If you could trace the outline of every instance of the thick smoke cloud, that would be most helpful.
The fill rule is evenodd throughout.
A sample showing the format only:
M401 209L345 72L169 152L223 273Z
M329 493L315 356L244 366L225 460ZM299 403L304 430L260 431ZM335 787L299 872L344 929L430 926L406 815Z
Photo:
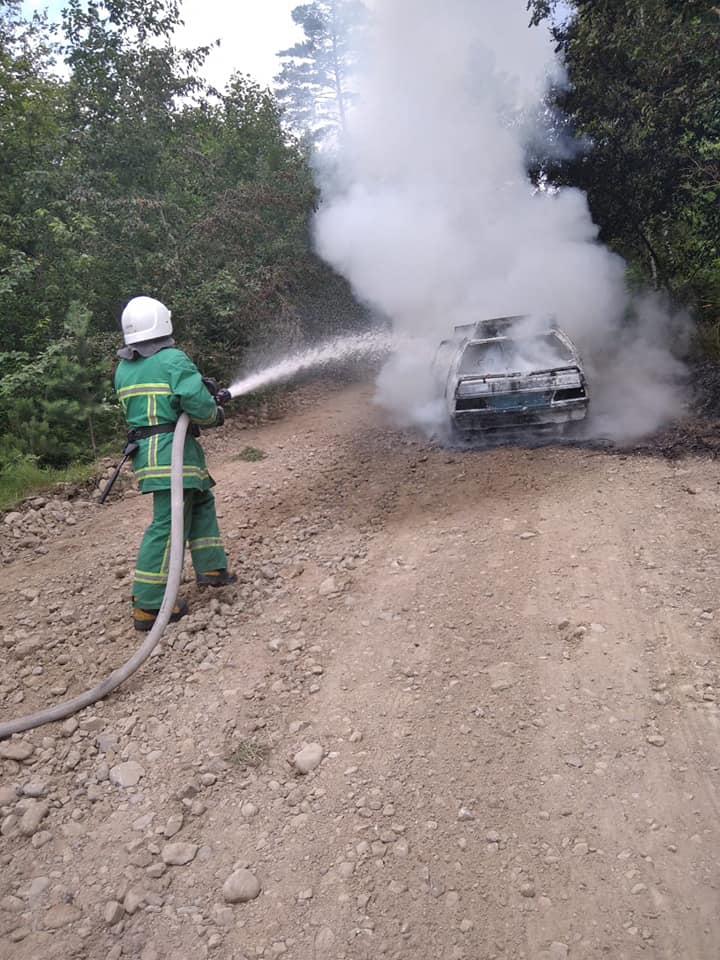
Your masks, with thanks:
M391 319L397 335L411 342L389 362L378 380L378 399L403 421L435 429L442 421L442 407L428 374L435 348L457 325L499 315L553 314L579 345L591 375L595 431L623 440L649 432L678 410L682 400L677 385L682 369L663 344L673 325L658 298L646 297L634 305L639 319L635 335L620 334L629 305L623 261L599 243L584 194L576 190L533 191L525 168L526 146L543 132L528 119L542 115L541 103L550 83L563 80L547 30L529 27L525 0L377 0L360 105L355 112L316 223L317 246L322 256L349 279L359 299Z

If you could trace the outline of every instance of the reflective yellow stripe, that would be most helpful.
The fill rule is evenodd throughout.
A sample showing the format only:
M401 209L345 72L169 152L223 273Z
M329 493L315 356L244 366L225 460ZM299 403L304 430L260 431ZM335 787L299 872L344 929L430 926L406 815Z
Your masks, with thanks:
M117 391L118 397L121 401L126 398L133 396L144 396L152 394L159 395L172 395L172 391L168 383L143 383L122 388Z
M137 480L152 478L168 478L171 474L171 466L149 466L147 467L138 469L135 473ZM186 465L183 470L184 477L192 477L205 478L209 475L206 469L200 467L190 466Z
M136 570L134 576L135 581L150 584L164 584L167 580L167 574Z
M222 548L222 541L220 537L210 537L208 538L202 538L188 542L191 551L196 551L204 549Z
M157 466L158 458L158 447L159 435L155 434L150 437L150 441L148 447L148 466L153 468ZM157 395L154 394L148 397L148 409L147 413L149 426L153 426L158 424L157 409Z
M169 554L171 541L171 537L168 536L165 547L162 560L161 566L161 570L167 575L169 571Z

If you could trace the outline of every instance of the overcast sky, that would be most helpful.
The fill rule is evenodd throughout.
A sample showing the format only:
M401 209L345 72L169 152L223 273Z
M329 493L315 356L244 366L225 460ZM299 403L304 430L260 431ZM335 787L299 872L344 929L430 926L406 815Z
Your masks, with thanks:
M291 12L302 0L184 0L182 7L185 26L176 39L180 46L204 45L220 38L222 46L213 52L207 63L205 72L209 82L222 87L232 72L239 70L250 75L263 85L269 84L280 67L275 53L292 45L301 36L301 32L292 21ZM46 9L55 18L64 5L63 0L25 0L25 9Z

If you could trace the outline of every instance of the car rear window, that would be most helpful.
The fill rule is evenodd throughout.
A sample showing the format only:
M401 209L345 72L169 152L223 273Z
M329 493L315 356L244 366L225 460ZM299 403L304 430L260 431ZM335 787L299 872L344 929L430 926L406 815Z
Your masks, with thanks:
M461 375L468 375L482 373L503 373L547 368L559 363L571 362L574 358L572 352L564 342L554 333L549 333L520 340L503 339L486 343L470 343L465 347L458 370Z

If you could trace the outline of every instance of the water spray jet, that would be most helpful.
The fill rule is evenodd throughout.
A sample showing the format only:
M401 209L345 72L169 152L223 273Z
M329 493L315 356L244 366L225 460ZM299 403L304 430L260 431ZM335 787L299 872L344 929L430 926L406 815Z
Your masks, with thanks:
M364 333L333 339L286 357L265 368L237 380L229 387L218 392L217 397L218 403L223 403L257 391L276 384L289 381L300 374L314 370L320 370L335 363L345 362L358 357L385 354L391 350L395 342L391 334L383 331L369 331Z

